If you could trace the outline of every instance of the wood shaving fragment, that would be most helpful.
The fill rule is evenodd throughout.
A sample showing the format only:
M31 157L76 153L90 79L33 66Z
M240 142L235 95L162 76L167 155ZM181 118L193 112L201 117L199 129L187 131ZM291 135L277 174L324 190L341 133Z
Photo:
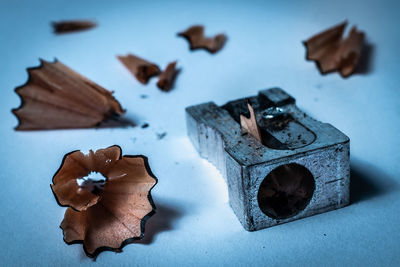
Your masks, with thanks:
M306 55L307 60L312 60L316 62L318 68L322 74L328 73L334 71L339 71L343 77L347 77L353 73L359 60L364 43L365 35L363 32L357 30L355 26L352 28L347 38L343 38L343 34L348 22L344 22L340 24L322 32L312 37L303 43L305 44L307 50Z
M170 63L169 63L164 71L160 74L159 79L157 83L157 86L163 91L170 91L173 87L176 77L179 72L180 71L176 69L176 66L177 62L175 61Z
M218 34L213 37L206 37L204 34L204 27L200 25L195 25L190 27L186 30L182 32L178 33L178 36L184 37L188 41L190 45L190 50L204 49L211 53L215 53L222 49L225 44L227 40L227 36L224 34Z
M130 54L129 54L125 56L117 56L118 58L125 66L137 79L137 80L143 84L147 84L149 80L149 79L160 74L160 71L159 67L155 64L134 55Z
M12 110L19 120L19 124L15 130L32 130L74 128L86 128L98 126L102 122L114 117L117 117L125 113L120 104L112 95L112 93L69 68L59 61L51 62L47 62L41 59L41 66L34 68L28 68L29 77L27 82L14 90L21 98L21 106Z
M242 129L243 129L248 133L258 140L261 144L262 142L262 137L260 129L258 124L256 120L256 116L255 115L254 110L250 103L248 101L247 105L250 113L250 118L248 118L242 114L240 114L240 122Z

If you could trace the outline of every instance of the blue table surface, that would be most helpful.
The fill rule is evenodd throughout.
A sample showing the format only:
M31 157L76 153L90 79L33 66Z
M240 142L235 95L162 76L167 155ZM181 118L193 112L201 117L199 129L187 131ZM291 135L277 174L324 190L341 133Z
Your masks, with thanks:
M77 264L144 266L195 266L246 265L349 266L360 265L390 266L400 264L400 148L399 68L400 18L398 1L201 1L23 1L1 0L0 5L0 90L1 167L0 178L0 265L14 265L71 266ZM345 208L255 232L245 232L228 204L227 187L216 168L200 157L187 138L184 107L208 101L223 104L230 100L256 94L258 90L278 85L295 97L300 108L319 120L331 123L351 138L352 204ZM84 255L81 245L65 245L59 225L66 209L58 205L50 189L51 178L60 165L63 155L71 151L103 148L115 144L121 145L124 154L142 154L147 156L153 172L160 180L152 192L159 212L148 221L145 240L125 247L122 253L102 252L95 263ZM51 61L55 58L106 88L115 91L115 96L127 110L126 117L136 122L139 127L123 128L19 132L14 130L18 120L9 110L19 106L20 100L12 89L24 83L28 76L25 68L39 65L38 57ZM366 32L370 54L362 72L344 80L336 73L321 76L314 64L305 60L305 49L301 42L312 35L346 19ZM139 84L117 59L116 54L134 53L165 67L168 62L176 59L182 70L171 93L158 91L155 78L146 86ZM229 38L225 48L213 56L204 51L189 52L187 41L175 35L179 32L196 23L205 24L207 34L226 33ZM53 35L50 21L78 18L95 19L100 26L90 31L59 36ZM167 132L166 137L158 141L157 134ZM151 125L144 130L139 126L146 122Z

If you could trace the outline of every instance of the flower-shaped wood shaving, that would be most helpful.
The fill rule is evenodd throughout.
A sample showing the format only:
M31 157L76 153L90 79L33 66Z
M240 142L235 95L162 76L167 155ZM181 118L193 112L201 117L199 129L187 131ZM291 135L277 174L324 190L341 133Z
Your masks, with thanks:
M11 111L17 116L19 123L15 130L30 130L95 127L102 122L125 113L120 104L112 95L112 93L69 68L57 60L51 63L41 60L41 66L28 69L29 77L28 81L23 85L15 89L16 93L21 97L21 107L14 109Z
M150 192L157 182L149 167L146 156L121 156L122 152L120 146L112 146L105 149L100 149L95 152L91 150L87 155L77 150L64 156L61 166L53 178L52 190L59 204L68 207L65 213L64 218L60 226L63 230L64 240L67 244L82 243L85 253L90 257L94 257L103 250L121 251L123 246L144 236L144 227L147 219L155 213L155 206L152 200ZM89 190L87 186L78 185L77 179L89 180L96 173L107 178L102 186L95 186L93 190Z
M321 73L323 74L334 71L339 71L343 77L347 77L353 73L356 67L360 57L364 42L365 34L357 29L357 28L353 26L347 38L343 38L343 34L348 22L345 22L340 24L311 37L311 38L304 42L307 50L307 54L306 56L307 60L314 60Z

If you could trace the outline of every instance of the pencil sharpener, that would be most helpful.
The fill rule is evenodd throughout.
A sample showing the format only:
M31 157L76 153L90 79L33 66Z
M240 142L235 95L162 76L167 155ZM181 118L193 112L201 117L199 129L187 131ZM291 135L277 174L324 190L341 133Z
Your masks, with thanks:
M229 195L229 203L240 222L246 230L253 231L340 208L349 204L350 169L349 163L350 153L349 138L330 124L317 121L306 114L296 106L295 99L278 87L260 91L258 95L229 102L222 106L218 106L213 102L187 107L186 112L188 136L201 157L206 158L219 169L227 184ZM243 132L240 125L240 114L249 117L248 101L253 108L262 136L262 143L252 136Z

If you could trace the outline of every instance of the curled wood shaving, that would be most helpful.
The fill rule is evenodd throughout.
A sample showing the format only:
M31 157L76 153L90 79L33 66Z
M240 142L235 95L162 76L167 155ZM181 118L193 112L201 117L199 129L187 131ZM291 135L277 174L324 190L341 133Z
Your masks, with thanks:
M63 230L65 242L69 244L77 243L83 243L84 250L89 257L95 257L103 250L121 251L122 247L134 240L141 239L144 235L144 227L147 219L155 213L155 206L152 200L150 192L157 182L149 167L146 156L121 156L122 152L120 146L112 146L105 149L101 149L86 155L79 151L75 151L65 155L60 168L53 178L52 190L59 204L68 207L65 213L64 218L60 226ZM106 179L103 187L96 192L89 192L86 188L77 185L77 179L84 177L94 172L101 173Z
M250 103L248 101L247 105L250 113L250 118L245 117L243 114L240 114L240 122L242 129L243 129L250 134L255 138L261 143L262 143L262 137L260 129L258 124L256 120L256 116L255 115L254 110Z
M360 57L364 42L365 34L357 30L356 26L352 28L347 38L343 38L343 34L348 22L344 22L318 34L305 41L304 44L307 50L306 56L307 60L312 60L316 62L317 66L322 74L338 70L343 77L347 77L353 73L356 67Z
M129 54L125 56L117 56L118 58L125 66L137 79L137 80L143 84L147 84L150 78L156 76L160 74L160 70L158 66L155 64L134 55L130 54Z
M222 49L226 42L227 38L225 34L218 34L213 37L206 37L204 34L204 27L200 25L195 25L190 27L186 30L182 32L178 33L178 36L184 37L188 41L190 45L190 50L204 49L211 53L215 53Z
M19 124L15 130L33 130L50 129L73 128L85 128L94 127L106 120L121 115L125 112L118 101L113 97L111 92L82 76L58 61L52 62L47 62L41 59L41 66L34 68L28 68L29 77L27 83L15 89L15 91L21 98L21 106L12 110L19 120Z

